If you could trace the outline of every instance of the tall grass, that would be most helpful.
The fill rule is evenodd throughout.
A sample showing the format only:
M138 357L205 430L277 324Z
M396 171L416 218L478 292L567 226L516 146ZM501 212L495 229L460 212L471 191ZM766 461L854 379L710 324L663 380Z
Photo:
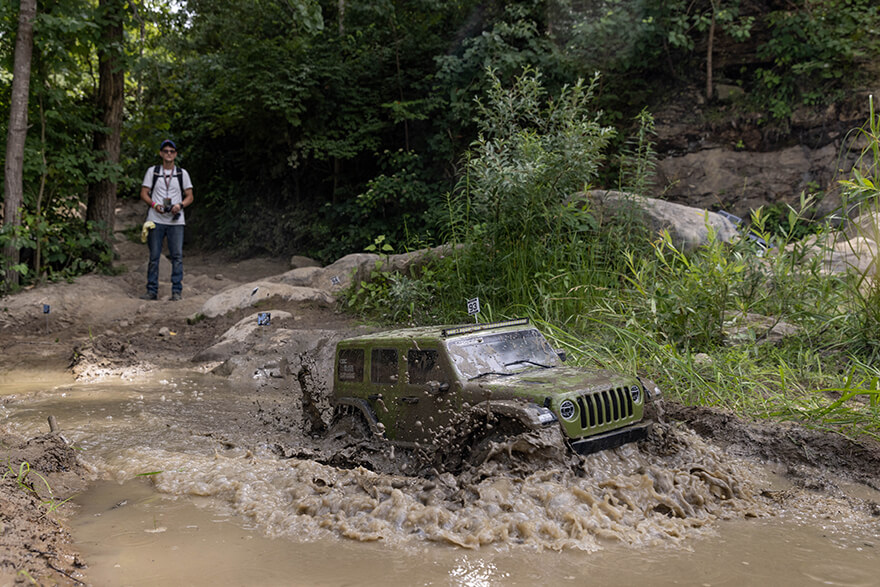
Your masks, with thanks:
M843 188L843 211L855 210L861 218L872 218L872 222L852 225L849 236L854 237L843 241L848 244L850 254L855 257L863 257L868 253L857 244L874 243L874 252L880 241L880 115L876 115L872 95L869 100L869 119L865 125L851 133L855 143L861 142L862 146L851 173L851 178L840 181ZM860 354L868 356L871 361L880 359L880 261L875 256L864 269L851 273L848 281L852 313L848 325L848 337Z

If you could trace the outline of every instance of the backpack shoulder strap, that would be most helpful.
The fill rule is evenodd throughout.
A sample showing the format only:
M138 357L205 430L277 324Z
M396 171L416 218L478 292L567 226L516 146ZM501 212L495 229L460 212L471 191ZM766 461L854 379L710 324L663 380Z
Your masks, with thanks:
M186 196L184 189L183 172L182 168L178 167L176 175L179 183L181 198L181 202Z
M159 177L161 174L161 165L156 165L153 169L153 177L152 184L150 190L151 196Z

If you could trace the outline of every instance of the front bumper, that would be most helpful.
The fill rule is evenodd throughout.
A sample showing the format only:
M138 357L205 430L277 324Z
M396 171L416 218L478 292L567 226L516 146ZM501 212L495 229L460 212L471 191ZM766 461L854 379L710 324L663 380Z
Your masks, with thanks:
M628 443L645 439L652 428L652 421L646 420L627 427L611 431L603 434L570 441L571 446L573 450L581 454L586 455L604 450L618 447Z

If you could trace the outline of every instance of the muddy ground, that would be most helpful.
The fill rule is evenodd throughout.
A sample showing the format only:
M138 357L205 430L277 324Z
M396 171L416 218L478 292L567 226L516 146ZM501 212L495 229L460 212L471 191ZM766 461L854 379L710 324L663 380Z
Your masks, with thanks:
M28 312L10 310L10 298L0 299L0 373L14 378L16 371L32 369L67 370L80 378L100 378L102 374L137 373L159 368L197 368L191 359L201 350L210 347L231 326L254 312L253 308L191 323L186 320L196 314L206 300L224 289L288 271L287 260L266 258L238 261L185 249L184 300L171 303L169 283L160 283L159 301L139 301L145 282L146 247L117 233L119 275L90 275L71 283L49 284L15 295L35 307ZM79 568L86 564L72 548L63 520L69 513L64 501L86 486L85 472L78 466L74 452L46 423L46 435L28 439L0 436L0 462L5 472L0 487L0 583L77 584ZM798 488L834 495L839 478L858 481L880 491L880 445L871 441L853 442L835 434L823 433L788 424L752 423L715 410L682 406L667 402L665 412L666 423L680 422L733 455L779 464L781 470ZM354 329L355 322L330 305L271 300L272 311L289 311L296 319L297 328ZM117 226L130 227L139 222L139 209L123 212ZM671 429L660 425L652 443L675 443L674 433L663 439L662 431ZM879 518L880 503L858 504ZM298 456L296 447L284 447L282 457ZM50 304L49 315L42 314L41 304ZM656 450L674 450L668 444Z

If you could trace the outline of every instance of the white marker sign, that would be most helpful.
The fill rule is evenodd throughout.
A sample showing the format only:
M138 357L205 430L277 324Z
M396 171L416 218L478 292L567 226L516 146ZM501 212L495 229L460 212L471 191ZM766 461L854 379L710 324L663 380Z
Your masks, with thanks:
M477 316L480 312L480 305L479 298L473 298L467 300L467 306L468 314L475 316L475 320L477 320Z

